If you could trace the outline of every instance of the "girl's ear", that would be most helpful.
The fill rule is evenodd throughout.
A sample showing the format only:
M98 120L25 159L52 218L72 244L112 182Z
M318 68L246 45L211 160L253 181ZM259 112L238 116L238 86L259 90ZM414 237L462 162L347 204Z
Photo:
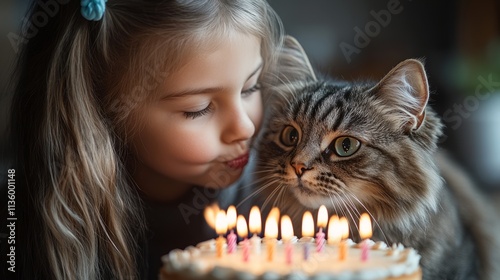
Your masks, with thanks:
M286 82L303 81L303 82L310 81L316 81L316 76L311 65L309 60L304 50L298 41L293 37L288 35L285 36L283 48L280 53L278 62L279 64L279 71L278 75L281 80Z
M427 77L422 63L418 60L413 59L409 59L400 63L395 67L379 82L375 88L375 94L387 110L387 114L392 117L396 124L406 132L419 129L425 117L425 110L429 97L429 91Z

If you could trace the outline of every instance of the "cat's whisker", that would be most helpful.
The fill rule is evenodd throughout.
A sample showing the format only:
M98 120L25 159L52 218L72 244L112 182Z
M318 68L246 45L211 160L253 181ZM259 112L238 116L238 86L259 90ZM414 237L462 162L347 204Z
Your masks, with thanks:
M349 195L351 197L356 200L361 207L368 213L372 220L378 228L379 228L385 242L388 243L388 240L386 235L383 229L379 223L376 218L361 201L353 194L347 190L346 190L345 194Z
M356 221L356 220L352 212L351 212L352 210L349 204L345 201L344 197L339 197L339 199L344 206L344 210L346 211L346 217L349 216L351 220L352 221ZM359 229L357 223L354 223L355 226L358 231ZM353 234L352 230L351 233L352 234Z
M275 167L273 166L266 169L262 168L261 170L251 172L250 174L255 175L264 174L269 173L276 172Z
M277 194L282 186L282 184L279 184L266 198L262 205L262 209L264 209L270 201L275 194Z
M264 185L258 188L254 191L251 193L238 204L237 207L241 206L243 203L250 199L259 194L267 188L279 181L278 179L275 179L270 181ZM255 185L256 184L251 184L251 186Z
M277 206L284 205L285 200L285 196L286 190L285 192L285 187L281 185L280 188L280 190L277 197L275 204L272 206ZM281 202L282 200L284 202ZM281 201L280 200L281 198Z

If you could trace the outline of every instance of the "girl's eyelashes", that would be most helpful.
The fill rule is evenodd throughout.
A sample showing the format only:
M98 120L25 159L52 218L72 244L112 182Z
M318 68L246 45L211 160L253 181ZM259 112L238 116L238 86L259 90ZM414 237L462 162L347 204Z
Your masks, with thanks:
M213 106L211 102L207 107L199 111L191 112L183 112L184 116L189 119L195 119L210 113L213 111ZM261 85L257 82L255 85L248 89L242 91L241 93L243 97L249 96L250 95L255 92L259 91L261 89Z
M242 91L242 95L247 96L259 90L260 90L261 87L260 83L256 83L255 85L248 89Z
M203 116L212 112L213 110L213 106L211 102L207 107L199 111L191 112L184 112L184 116L189 119L195 119L199 117Z

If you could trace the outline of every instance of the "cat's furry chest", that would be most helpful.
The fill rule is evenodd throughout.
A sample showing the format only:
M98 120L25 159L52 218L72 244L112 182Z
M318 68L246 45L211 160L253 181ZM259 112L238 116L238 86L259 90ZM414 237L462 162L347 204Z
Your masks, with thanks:
M374 230L374 239L379 240L385 240L388 244L401 243L407 246L415 248L422 257L421 262L423 269L423 279L461 279L468 280L479 279L479 258L477 250L477 241L463 221L457 205L459 203L449 189L445 182L443 189L439 192L439 210L434 213L429 213L426 219L415 225L413 229L403 231L381 221L379 228Z

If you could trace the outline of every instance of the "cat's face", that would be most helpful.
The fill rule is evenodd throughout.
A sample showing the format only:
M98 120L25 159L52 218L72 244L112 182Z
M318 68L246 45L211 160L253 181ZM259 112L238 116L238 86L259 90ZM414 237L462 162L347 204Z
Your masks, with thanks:
M384 151L388 149L400 149L393 143L401 140L399 136L390 133L390 124L381 119L374 118L378 111L370 103L368 91L371 87L362 86L355 88L348 86L340 86L314 83L308 86L296 88L298 93L287 106L278 111L271 117L260 158L264 165L272 170L273 178L279 179L280 185L288 190L305 206L316 208L322 205L341 204L347 201L357 202L367 200L369 196L376 195L377 189L371 179L378 176L381 165L389 166L391 158Z
M431 111L424 113L427 97L418 96L418 88L410 85L419 78L411 79L409 71L416 70L411 67L391 74L378 84L318 82L294 83L281 88L281 95L286 96L270 114L264 129L259 150L259 173L265 182L263 186L273 204L282 205L291 196L304 206L316 209L323 204L341 214L364 212L368 211L379 217L398 218L398 210L414 212L425 211L436 203L434 193L440 182L431 158L436 146L435 142L440 134L440 124Z

